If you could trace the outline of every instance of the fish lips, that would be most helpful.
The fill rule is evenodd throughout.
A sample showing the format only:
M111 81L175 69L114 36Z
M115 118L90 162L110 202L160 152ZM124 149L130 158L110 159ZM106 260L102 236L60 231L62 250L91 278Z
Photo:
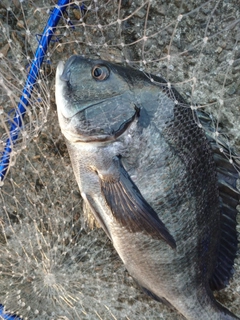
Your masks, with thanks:
M68 60L66 63L64 61L60 61L58 64L56 71L55 90L55 97L57 106L58 114L63 116L63 117L67 119L72 117L82 110L74 110L69 104L69 99L67 99L66 94L67 83L69 75L69 67L70 65Z
M96 116L95 126L89 125L89 121L85 117L85 111L95 106L96 107L104 101L100 101L95 103L91 102L87 103L82 107L78 108L77 110L71 107L68 100L65 96L66 88L69 77L69 67L74 61L76 56L72 56L65 64L64 61L60 61L57 67L56 73L55 96L59 121L61 129L65 137L71 142L98 142L111 141L116 139L125 132L134 120L138 117L140 112L139 108L134 105L131 112L131 116L128 115L127 120L125 117L124 121L120 122L116 125L114 127L110 125L107 127L105 123L105 128L101 127L97 122L97 118Z

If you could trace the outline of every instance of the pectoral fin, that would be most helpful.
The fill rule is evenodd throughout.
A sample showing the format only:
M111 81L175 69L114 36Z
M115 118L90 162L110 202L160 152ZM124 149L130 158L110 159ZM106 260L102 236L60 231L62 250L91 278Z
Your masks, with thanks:
M100 176L101 189L107 204L111 210L112 213L120 225L126 228L131 232L143 232L155 239L160 239L164 241L173 248L176 248L176 244L174 239L156 213L143 197L137 187L131 179L127 172L124 168L119 157L115 157L113 160L115 166L119 173L119 179L109 179L109 177Z

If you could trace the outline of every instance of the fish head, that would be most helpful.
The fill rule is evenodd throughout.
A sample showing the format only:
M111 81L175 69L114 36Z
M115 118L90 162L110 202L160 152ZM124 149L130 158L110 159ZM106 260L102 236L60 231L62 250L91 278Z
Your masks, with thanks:
M81 142L104 141L111 140L122 134L135 118L139 111L135 104L136 98L134 89L133 78L129 69L115 65L103 60L91 60L78 55L74 55L65 62L60 61L57 68L56 77L56 99L59 121L61 129L65 137L71 142Z

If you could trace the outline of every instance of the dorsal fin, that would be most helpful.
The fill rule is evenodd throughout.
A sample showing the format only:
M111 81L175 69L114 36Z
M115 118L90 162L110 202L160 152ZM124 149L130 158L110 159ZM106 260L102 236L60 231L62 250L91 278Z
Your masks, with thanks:
M209 116L209 115L201 111L197 111L197 114L201 124L202 124L212 148L217 171L221 216L221 236L215 269L209 283L212 290L219 290L225 288L228 284L234 272L233 265L237 254L238 244L238 234L236 229L237 223L236 219L238 211L237 212L237 207L240 203L240 193L237 187L237 180L240 179L239 173L240 171L240 162L232 150L230 150L226 143L215 139L214 136L214 131L212 123L213 121ZM228 159L232 158L232 164Z

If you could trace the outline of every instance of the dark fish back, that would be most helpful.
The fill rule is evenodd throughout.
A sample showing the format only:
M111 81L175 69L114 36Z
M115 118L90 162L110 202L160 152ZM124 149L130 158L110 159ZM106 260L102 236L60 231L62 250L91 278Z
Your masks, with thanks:
M239 179L240 163L233 151L229 149L225 142L219 140L217 141L213 136L214 132L212 123L212 119L210 119L209 115L199 110L197 113L198 119L203 126L208 140L213 151L213 155L216 166L219 195L219 201L221 217L220 224L221 231L215 268L209 282L211 290L219 290L225 288L229 283L229 281L234 272L233 265L237 254L238 246L238 234L236 230L237 222L236 220L238 211L237 208L240 202L240 193L237 187L237 180ZM232 158L232 163L228 160Z
M210 278L213 272L217 259L217 255L220 238L220 232L219 193L218 189L216 168L211 147L207 140L205 133L201 128L196 125L194 112L186 105L181 103L175 105L174 118L168 125L164 131L165 138L185 165L187 174L186 178L192 192L192 196L196 201L198 240L198 246L197 246L199 261L198 260L199 272L199 283L206 283Z
M169 97L173 98L178 102L175 106L175 115L174 119L166 131L169 142L182 159L187 165L189 176L188 182L199 196L202 190L205 193L204 198L204 203L199 202L198 223L200 228L206 223L207 228L206 233L198 245L201 269L203 276L207 276L211 290L221 290L227 286L234 272L234 261L237 255L238 245L237 220L237 207L240 202L240 193L237 187L237 180L239 179L240 163L235 153L222 141L217 141L214 137L214 132L213 119L206 113L199 109L196 112L189 107L182 96L173 88L169 88L165 80L161 78L162 88ZM228 159L232 158L232 164ZM196 126L197 122L201 126Z

